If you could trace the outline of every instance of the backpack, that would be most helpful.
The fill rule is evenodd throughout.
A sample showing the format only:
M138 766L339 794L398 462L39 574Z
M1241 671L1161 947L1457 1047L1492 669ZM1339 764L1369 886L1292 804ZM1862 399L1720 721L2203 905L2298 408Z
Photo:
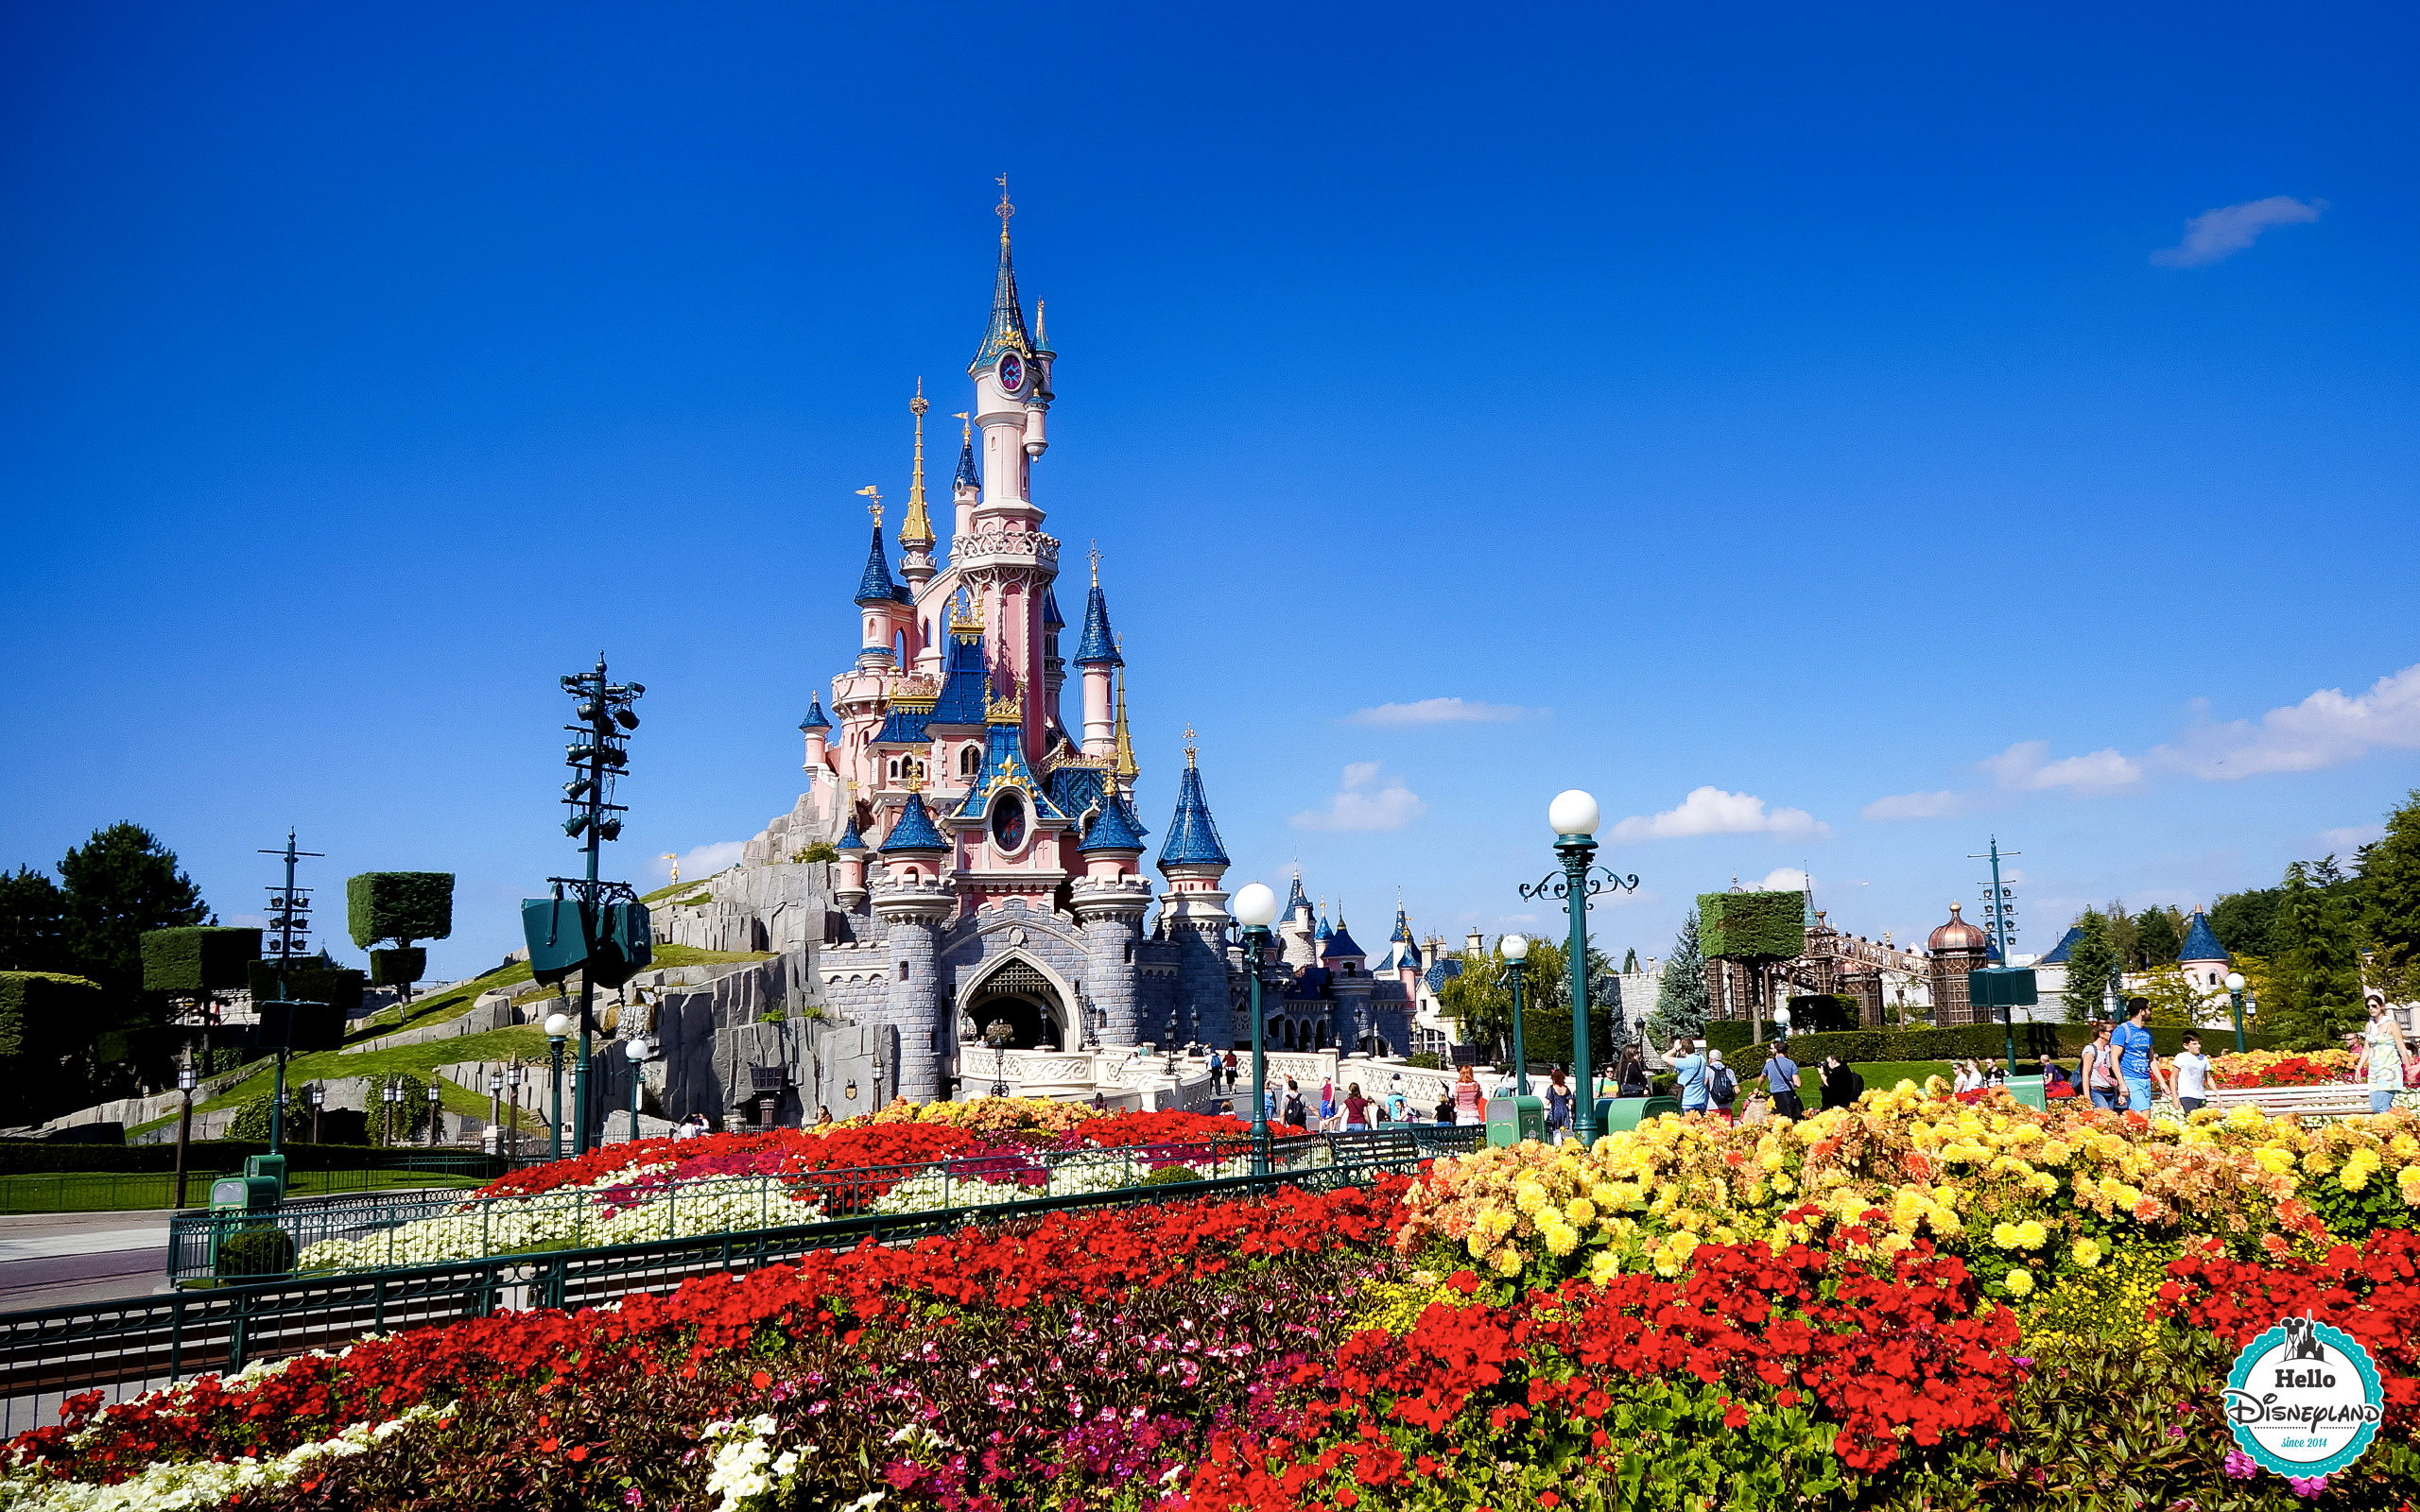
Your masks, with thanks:
M1715 1069L1714 1074L1709 1083L1709 1101L1718 1105L1730 1103L1736 1100L1737 1086L1737 1079L1729 1067L1725 1065Z

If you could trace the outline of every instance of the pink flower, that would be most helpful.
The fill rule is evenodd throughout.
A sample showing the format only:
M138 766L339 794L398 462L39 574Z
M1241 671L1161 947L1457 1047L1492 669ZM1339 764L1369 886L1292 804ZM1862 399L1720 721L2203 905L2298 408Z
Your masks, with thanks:
M2251 1457L2238 1449L2230 1449L2222 1461L2222 1473L2231 1478L2251 1480L2257 1472L2258 1467Z

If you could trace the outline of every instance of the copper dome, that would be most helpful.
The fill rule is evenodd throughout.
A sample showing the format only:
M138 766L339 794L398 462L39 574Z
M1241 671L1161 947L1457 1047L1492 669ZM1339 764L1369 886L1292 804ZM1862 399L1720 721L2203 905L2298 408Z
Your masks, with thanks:
M1979 954L1988 951L1989 936L1982 928L1963 920L1961 915L1962 903L1953 901L1950 920L1934 930L1928 938L1927 950L1935 954L1949 952L1971 952Z

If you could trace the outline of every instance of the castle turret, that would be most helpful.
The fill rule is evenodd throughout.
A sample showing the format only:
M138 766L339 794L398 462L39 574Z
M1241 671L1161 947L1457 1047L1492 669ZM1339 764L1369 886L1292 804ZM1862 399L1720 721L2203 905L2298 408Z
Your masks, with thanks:
M856 664L862 669L872 670L897 665L892 637L900 606L900 592L890 576L884 548L880 498L870 490L861 490L874 499L870 508L873 518L869 555L856 597L863 617L863 638Z
M935 566L932 554L935 539L927 510L925 487L923 419L930 406L922 392L921 378L909 407L915 420L910 488L907 514L899 532L899 543L902 554L901 576L907 581L912 598L934 575Z
M1117 719L1113 708L1113 679L1115 669L1124 663L1113 634L1098 573L1098 554L1097 548L1092 555L1092 581L1087 600L1083 627L1074 660L1082 679L1083 714L1082 749L1087 756L1115 757L1117 751Z
M872 899L874 913L884 921L891 958L885 1005L877 1019L897 1095L918 1103L942 1095L942 1017L947 999L938 980L938 936L941 925L957 911L956 893L936 872L951 846L934 826L918 791L912 787L880 850L888 875Z
M870 852L861 836L856 812L855 784L852 780L844 793L846 818L844 830L836 844L837 853L834 893L835 902L844 913L863 913L868 897L866 869Z
M1235 1044L1223 940L1229 920L1221 881L1230 863L1208 808L1197 764L1192 730L1186 730L1186 767L1182 776L1174 817L1157 863L1167 882L1161 920L1167 937L1179 947L1178 1022L1198 1022L1202 1040L1220 1049Z
M828 738L832 724L821 708L820 697L811 696L810 709L799 727L804 741L804 769L809 773L811 790L814 778L829 771Z
M971 435L973 430L969 412L960 412L956 417L962 421L961 453L954 479L954 537L968 536L973 530L972 513L979 501L980 476L977 467Z
M1113 791L1103 796L1101 811L1077 848L1086 865L1086 875L1070 888L1070 902L1085 943L1091 1006L1098 1021L1095 1031L1104 1047L1127 1047L1139 1042L1141 1004L1132 958L1150 900L1150 884L1135 872L1145 846L1143 833L1122 799Z
M2211 928L2204 913L2198 908L2189 918L2178 963L2189 983L2204 996L2223 989L2225 978L2233 969L2233 960Z
M991 320L968 372L977 387L974 424L984 432L980 459L983 480L982 499L972 514L976 530L995 524L1012 529L1033 529L1042 517L1029 499L1030 463L1043 450L1040 413L1046 405L1040 393L1044 369L1027 330L1013 270L1008 221L1014 212L1004 188L997 213L1002 220Z

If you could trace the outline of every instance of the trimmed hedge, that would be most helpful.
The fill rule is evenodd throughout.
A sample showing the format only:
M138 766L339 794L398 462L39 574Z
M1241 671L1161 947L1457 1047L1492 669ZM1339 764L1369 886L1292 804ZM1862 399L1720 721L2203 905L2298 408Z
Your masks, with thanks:
M363 971L291 965L286 970L286 991L292 1002L321 1004L320 1007L302 1009L292 1015L292 1034L287 1047L297 1053L341 1048L347 1022L359 1012L367 979ZM278 993L278 975L273 962L254 962L250 984L255 1009L264 1014L260 1046L273 1049L277 1038L271 1013Z
M442 939L450 936L454 873L395 871L361 873L347 880L348 930L355 947L365 949L380 939L391 939L404 946L414 940Z
M0 1176L30 1173L84 1172L140 1173L172 1171L175 1163L174 1142L139 1145L71 1144L46 1141L0 1141ZM284 1148L290 1170L343 1170L405 1168L413 1158L433 1153L425 1148L384 1150L360 1144L289 1143ZM240 1170L247 1157L269 1153L264 1141L194 1141L190 1145L189 1169L199 1172ZM309 1112L304 1106L298 1116L288 1120L289 1130L308 1131ZM492 1168L495 1175L503 1174L506 1162L497 1157ZM434 1153L458 1157L462 1151L441 1148ZM339 1110L330 1109L323 1117L333 1121Z
M1748 963L1795 959L1805 951L1805 897L1794 892L1717 892L1698 896L1701 953L1705 958Z
M425 975L426 953L422 947L370 951L371 971L370 982L372 987L384 988L408 987Z
M102 989L86 978L64 973L0 971L0 1125L28 1125L61 1110L56 1105L73 1091L59 1074L60 1064L102 1018Z
M247 985L249 964L260 958L262 932L260 928L199 926L143 932L138 938L144 990L188 995L241 989Z

